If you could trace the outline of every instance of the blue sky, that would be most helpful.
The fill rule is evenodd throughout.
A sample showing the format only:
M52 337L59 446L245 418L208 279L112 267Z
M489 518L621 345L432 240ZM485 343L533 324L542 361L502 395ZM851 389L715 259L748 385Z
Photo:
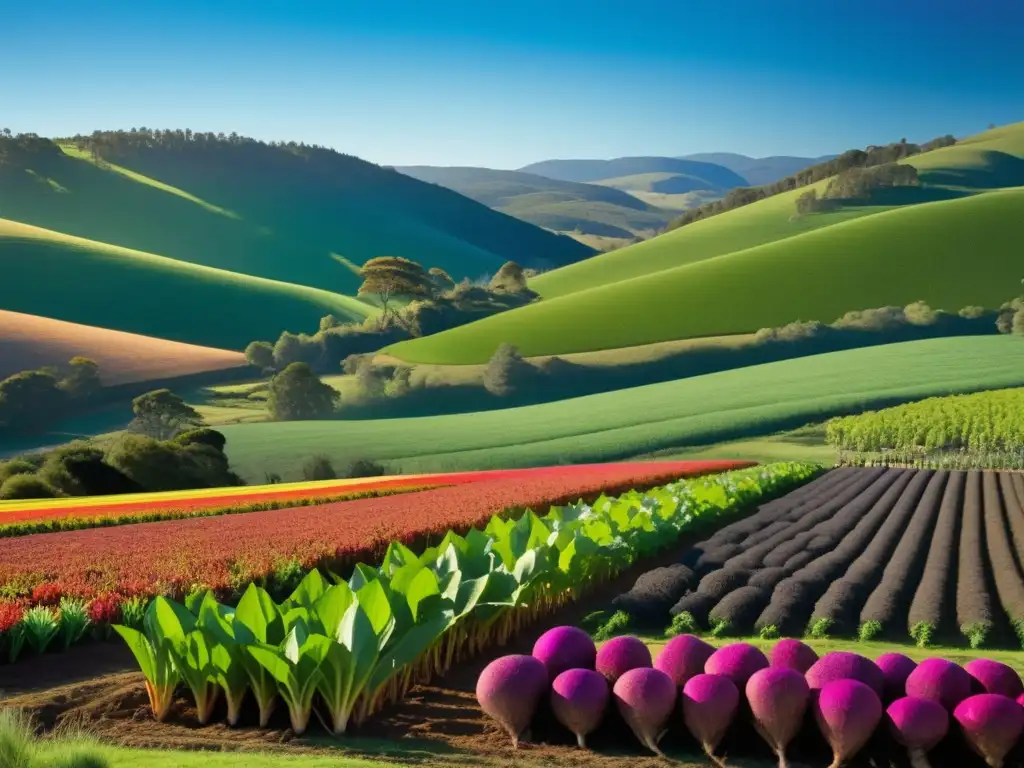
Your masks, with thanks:
M906 137L913 142L942 134L966 135L996 124L1024 120L1024 79L1019 74L1024 5L1016 0L628 0L354 0L270 2L228 0L76 3L34 0L4 9L0 32L0 126L51 135L136 126L192 128L322 144L384 164L483 165L508 169L551 157L604 157L732 151L753 155L785 154L818 155Z

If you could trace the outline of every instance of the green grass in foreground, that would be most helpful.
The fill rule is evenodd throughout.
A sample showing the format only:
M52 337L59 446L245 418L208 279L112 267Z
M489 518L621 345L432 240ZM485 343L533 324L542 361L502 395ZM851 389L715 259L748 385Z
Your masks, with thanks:
M340 467L359 457L382 461L404 472L513 467L616 460L681 446L703 445L748 436L765 435L874 406L935 395L1024 385L1024 339L1005 336L936 339L837 352L543 404L494 411L403 419L242 424L223 427L232 466L253 482L272 470L286 479L296 476L303 461L313 454L325 453Z

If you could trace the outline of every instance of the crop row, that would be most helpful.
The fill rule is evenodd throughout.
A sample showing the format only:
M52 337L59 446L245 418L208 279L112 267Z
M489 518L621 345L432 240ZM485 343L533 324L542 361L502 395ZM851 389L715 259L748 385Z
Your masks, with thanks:
M276 593L288 592L309 569L319 566L345 572L358 560L372 561L394 540L410 544L485 523L492 515L524 508L537 508L621 489L647 488L670 479L732 468L738 462L680 462L668 463L601 465L553 468L397 496L218 517L179 520L29 536L4 541L0 569L0 600L16 601L17 605L0 605L0 622L34 605L57 606L63 597L87 600L95 623L106 624L126 600L162 594L178 598L208 587L224 600L238 595L248 582L257 581Z
M913 638L921 646L940 640L968 642L972 646L1024 642L1024 576L1019 553L1024 552L1024 474L842 467L763 508L757 515L726 527L685 554L680 565L642 575L633 589L613 601L616 607L633 615L637 621L664 625L672 616L677 625L724 635L798 636L857 635L861 637Z
M826 440L837 448L861 452L889 450L945 450L979 452L997 451L1019 454L1024 450L1024 389L1017 388L971 394L929 398L921 401L857 415L833 419L826 426Z
M154 715L160 720L168 713L180 682L190 688L201 724L209 720L219 695L225 695L229 724L239 722L242 701L251 693L258 706L260 726L265 726L278 699L286 703L294 732L305 731L318 698L327 728L339 734L388 703L402 698L411 686L443 673L464 656L495 644L502 645L518 629L566 603L639 559L671 544L683 530L740 510L764 496L800 483L816 471L814 466L783 464L688 480L649 491L631 491L616 499L603 496L590 505L582 502L552 509L541 517L528 510L514 520L493 516L482 530L471 528L465 536L449 531L438 545L416 551L394 540L374 567L359 563L346 581L334 576L332 585L314 568L280 605L263 589L251 583L235 608L219 604L212 591L191 595L183 605L159 596L148 606L141 630L117 624L143 669Z

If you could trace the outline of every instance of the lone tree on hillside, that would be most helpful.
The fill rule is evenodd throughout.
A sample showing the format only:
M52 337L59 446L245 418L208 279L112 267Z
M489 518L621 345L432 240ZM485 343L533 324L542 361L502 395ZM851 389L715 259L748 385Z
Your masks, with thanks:
M428 270L428 275L431 281L435 297L447 291L452 290L455 286L455 281L444 269L437 267L433 267Z
M396 297L430 296L434 284L431 278L418 263L401 257L384 256L371 259L364 264L360 271L363 282L358 291L359 294L373 293L377 295L381 302L384 317L387 317L389 300Z
M491 279L488 286L491 291L503 291L507 293L520 293L526 289L527 285L523 269L520 265L513 261L510 261L505 263Z
M164 388L146 393L134 399L132 405L135 417L129 426L130 430L161 440L168 440L189 429L204 426L203 418L197 411L168 389Z
M484 371L483 382L485 389L492 394L498 396L505 396L510 394L523 384L528 375L533 371L533 366L523 358L516 347L508 343L502 343L490 359Z
M69 361L70 371L60 382L60 387L73 397L82 398L90 396L102 387L98 364L91 359L81 356L76 356Z
M253 366L258 368L262 371L274 368L274 347L271 343L264 341L253 341L245 348L245 356L248 363Z
M309 420L329 417L333 412L340 396L339 392L321 381L311 367L305 363L297 362L290 364L271 379L267 404L271 416L276 420Z

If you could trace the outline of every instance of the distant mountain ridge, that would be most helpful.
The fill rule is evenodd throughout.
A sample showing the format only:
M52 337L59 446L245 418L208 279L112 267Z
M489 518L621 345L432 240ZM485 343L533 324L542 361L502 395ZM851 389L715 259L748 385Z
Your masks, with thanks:
M836 157L836 155L828 155L819 157L775 156L756 158L736 153L722 152L709 152L681 156L677 159L698 161L720 165L733 171L747 180L749 186L758 186L771 183L796 173L805 168Z
M694 178L693 192L699 189L726 191L733 188L748 185L747 179L729 168L719 164L688 159L652 156L622 157L609 160L581 159L552 159L531 164L517 170L563 181L590 182L655 173L667 173Z

